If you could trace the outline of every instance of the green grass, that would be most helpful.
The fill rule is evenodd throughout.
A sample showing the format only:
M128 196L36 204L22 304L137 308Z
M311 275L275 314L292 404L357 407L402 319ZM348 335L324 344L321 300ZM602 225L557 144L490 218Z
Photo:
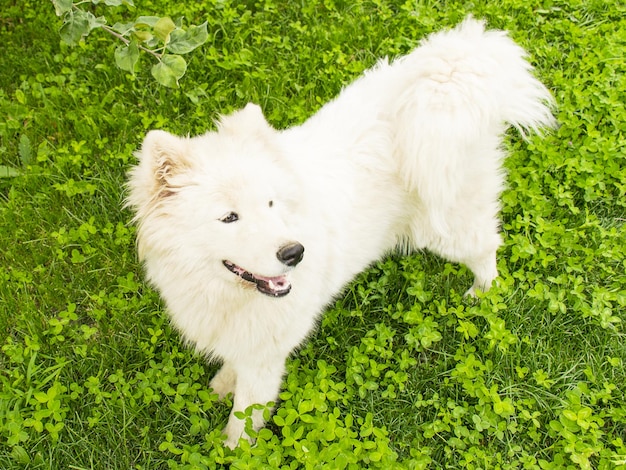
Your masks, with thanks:
M0 346L0 468L190 469L215 468L468 468L599 469L626 468L626 230L626 73L626 7L619 1L412 1L238 2L226 0L198 2L139 1L131 14L184 15L192 24L208 21L210 40L193 54L179 90L159 87L149 75L150 58L144 55L142 71L135 78L115 68L113 38L96 32L75 49L59 43L57 18L50 2L8 0L0 9ZM303 121L379 57L407 52L427 33L454 24L469 13L486 18L493 27L505 28L528 50L540 76L557 97L560 129L525 143L514 132L507 137L509 186L503 196L503 246L499 254L500 284L475 302L461 298L472 279L468 270L428 254L388 258L361 275L328 310L314 336L290 360L278 410L253 447L225 451L219 438L231 404L218 402L207 386L216 368L186 349L170 326L159 298L144 282L134 250L134 230L122 205L124 176L146 131L155 127L192 135L206 130L215 116L253 101L261 104L272 124L281 128ZM98 7L113 23L130 13Z

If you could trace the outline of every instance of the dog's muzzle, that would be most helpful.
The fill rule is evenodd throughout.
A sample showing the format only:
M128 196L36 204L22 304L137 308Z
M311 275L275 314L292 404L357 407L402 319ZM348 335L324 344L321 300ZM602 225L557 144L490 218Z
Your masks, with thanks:
M281 297L287 295L291 289L291 285L286 275L274 276L264 276L255 274L243 268L228 260L223 260L222 263L227 269L245 281L255 284L258 291L266 295L273 297ZM280 248L276 254L277 258L286 266L293 267L300 263L303 258L304 248L300 243L290 243Z

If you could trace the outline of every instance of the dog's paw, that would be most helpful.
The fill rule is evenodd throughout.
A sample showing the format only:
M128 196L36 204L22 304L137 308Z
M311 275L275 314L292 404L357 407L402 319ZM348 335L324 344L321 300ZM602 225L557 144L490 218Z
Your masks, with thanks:
M236 374L231 368L227 366L223 366L217 373L214 377L209 384L213 391L218 394L220 400L224 399L230 392L234 394L236 382Z
M464 297L467 298L476 299L477 297L477 291L481 291L482 293L482 289L478 287L474 286L471 287L465 292Z
M233 436L227 436L226 440L224 442L224 446L229 448L229 449L233 450L238 447L239 447L240 441L241 439L245 439L247 441L252 445L254 445L256 441L248 436L248 435L244 433L243 435L238 438L237 438ZM226 432L225 430L224 433Z
M227 436L226 440L224 442L224 446L232 450L234 450L239 444L239 438L235 438L230 436Z
M474 283L465 293L464 296L466 298L470 298L477 299L479 293L485 293L489 291L494 285L496 286L498 285L497 278L494 278L489 281L485 281L481 282L477 280Z
M255 444L255 439L251 438L245 431L245 420L238 419L232 413L227 424L222 433L227 436L224 442L224 446L229 448L232 450L239 446L240 440L243 439L247 441L251 444Z

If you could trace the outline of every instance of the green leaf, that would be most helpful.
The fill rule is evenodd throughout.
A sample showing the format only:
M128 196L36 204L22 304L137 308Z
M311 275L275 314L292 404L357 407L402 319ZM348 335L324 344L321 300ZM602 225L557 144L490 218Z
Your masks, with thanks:
M42 422L38 420L33 420L32 422L32 426L36 431L40 433L43 432L44 426Z
M192 103L197 104L199 103L201 98L206 97L207 95L205 88L206 87L198 86L200 87L195 87L194 89L184 93L189 98Z
M22 166L27 166L32 160L32 148L30 140L26 134L22 134L19 141L18 146L18 151L20 159Z
M134 75L136 65L139 59L139 50L137 44L132 40L129 45L123 46L119 46L115 51L115 57L116 65L121 69L129 72Z
M135 22L124 23L116 22L112 27L112 29L122 35L126 35L132 31L134 31L133 30L135 26Z
M55 424L49 423L45 423L45 428L48 432L53 441L57 441L59 437L59 433L64 427L65 426L63 422L60 422Z
M33 395L33 396L37 402L41 403L45 403L48 402L49 398L46 392L35 392Z
M178 86L178 80L185 74L187 65L185 60L180 55L165 55L159 63L153 66L151 72L154 78L162 85L173 88Z
M92 30L106 24L105 18L101 17L96 18L93 14L79 10L69 12L61 28L60 33L61 39L66 43L70 45L76 45L83 36L87 36Z
M26 104L26 98L25 94L20 88L16 89L15 94L16 99L21 105Z
M22 174L22 173L19 169L12 167L11 167L4 165L0 165L0 178L9 178L16 177Z
M66 13L72 10L73 0L52 0L55 10L57 16L62 16Z
M176 26L170 17L164 17L159 19L153 27L154 35L158 38L164 42L168 42L170 33L176 29Z
M97 17L90 13L87 13L87 17L89 22L90 30L90 31L94 29L98 28L106 24L107 23L106 18L102 17L103 16Z
M207 26L207 22L206 22L198 26L192 26L186 31L179 29L172 31L169 44L168 42L168 50L176 54L187 54L206 42L208 38Z
M17 445L18 446L14 446L11 452L11 457L19 463L25 465L31 463L30 457L27 451L21 446Z
M133 31L132 35L137 39L140 41L144 43L149 41L153 39L155 37L148 31L138 30L140 31Z
M60 34L62 41L70 45L76 45L82 37L90 33L90 22L86 13L81 10L78 10L74 12L70 12L60 30Z
M494 409L495 413L501 416L507 417L513 415L515 412L515 408L513 404L512 404L510 400L505 400L503 401L499 401L494 404Z
M135 22L135 27L143 27L147 26L150 27L154 27L156 24L161 18L157 16L139 16Z

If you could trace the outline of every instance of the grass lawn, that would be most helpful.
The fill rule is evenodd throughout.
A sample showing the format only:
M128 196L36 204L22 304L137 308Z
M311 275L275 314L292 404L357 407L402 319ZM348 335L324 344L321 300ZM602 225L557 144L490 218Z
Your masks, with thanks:
M178 88L160 87L149 74L152 58L144 53L136 77L114 66L115 38L97 31L73 49L59 41L60 22L50 1L2 0L0 16L0 468L7 469L341 469L345 468L592 469L626 468L626 21L626 5L618 0L517 0L487 1L374 0L306 2L267 0L182 2L135 0L136 9L92 7L112 24L142 15L183 16L192 24L208 22L209 41L189 55L188 69ZM361 275L328 310L311 340L289 360L281 400L267 428L259 433L256 446L224 450L220 433L232 403L220 403L207 387L215 368L181 344L156 293L145 284L135 251L129 212L122 209L124 174L134 160L133 153L149 129L162 128L178 134L198 134L210 127L212 118L253 101L261 104L270 122L279 128L303 121L378 58L406 53L427 33L455 24L469 13L488 20L489 26L506 29L528 51L539 76L556 95L560 128L547 136L524 142L515 131L507 135L509 185L503 196L503 238L499 285L476 301L461 298L472 281L468 270L426 253L389 257Z

